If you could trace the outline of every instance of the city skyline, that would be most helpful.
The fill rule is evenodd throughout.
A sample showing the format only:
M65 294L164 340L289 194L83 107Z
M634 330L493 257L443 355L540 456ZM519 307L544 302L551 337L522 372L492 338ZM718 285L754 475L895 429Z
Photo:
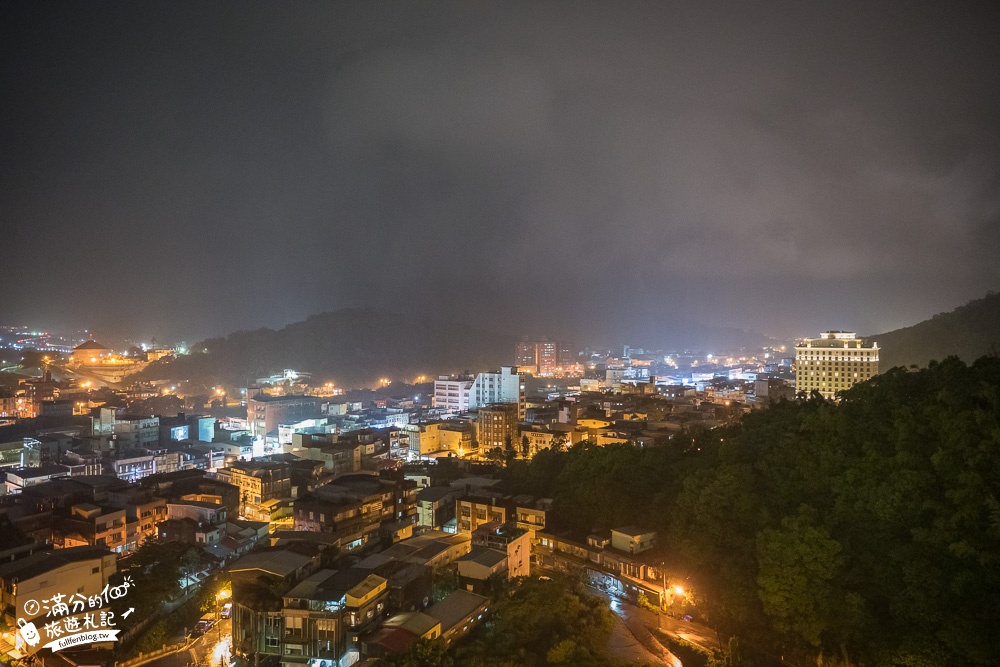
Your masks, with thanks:
M525 0L454 2L17 2L0 5L0 272L0 663L17 667L702 667L1000 666L1000 262L1000 3L691 3Z

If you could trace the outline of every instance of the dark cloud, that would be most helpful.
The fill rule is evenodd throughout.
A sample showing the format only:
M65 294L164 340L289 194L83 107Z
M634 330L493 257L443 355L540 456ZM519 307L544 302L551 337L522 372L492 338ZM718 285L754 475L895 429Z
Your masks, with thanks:
M871 332L905 325L996 288L1000 275L994 249L1000 246L1000 95L994 79L1000 68L1000 12L995 5L928 6L883 3L815 4L505 3L167 4L8 5L4 8L0 181L5 220L4 267L18 287L2 290L3 318L55 326L90 326L125 334L193 337L242 327L279 325L321 310L366 303L424 317L467 317L508 330L651 340L677 322L690 320L793 336L836 325Z

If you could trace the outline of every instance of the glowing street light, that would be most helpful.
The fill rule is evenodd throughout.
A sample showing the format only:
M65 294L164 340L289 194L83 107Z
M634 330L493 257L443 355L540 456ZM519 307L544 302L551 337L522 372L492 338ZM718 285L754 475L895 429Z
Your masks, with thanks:
M216 623L218 630L218 637L221 642L221 622L220 601L230 598L230 591L223 589L216 594Z

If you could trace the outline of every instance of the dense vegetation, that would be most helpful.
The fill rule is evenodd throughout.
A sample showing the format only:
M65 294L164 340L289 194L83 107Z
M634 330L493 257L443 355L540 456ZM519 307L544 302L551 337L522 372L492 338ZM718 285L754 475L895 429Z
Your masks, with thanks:
M907 367L912 364L923 366L932 361L955 355L969 363L983 355L1000 353L1000 295L991 293L984 298L972 301L952 311L936 315L930 319L908 327L865 338L870 341L877 341L882 349L880 363L883 369L895 366Z
M603 653L614 622L612 614L605 600L587 594L581 582L564 576L542 579L536 577L513 580L496 596L491 621L479 627L449 650L441 640L421 642L409 652L389 658L384 662L389 667L530 667L548 665L564 665L578 667L606 667L616 664Z
M151 541L143 544L135 553L119 562L119 572L112 583L117 584L126 576L135 583L126 596L113 602L112 607L119 619L129 606L134 609L133 619L138 623L151 616L162 616L135 637L115 647L118 660L159 648L184 629L193 627L202 614L215 608L217 592L229 584L220 578L206 579L186 601L169 614L165 614L165 605L181 596L180 580L187 574L204 569L206 563L204 551L180 543Z
M737 426L691 436L679 436L665 448L577 446L566 452L542 452L530 462L513 462L508 470L517 490L554 497L556 520L583 531L635 522L660 530L668 562L688 572L703 615L726 636L734 636L738 664L751 665L763 649L804 664L823 656L823 664L925 666L1000 665L1000 359L986 356L969 367L954 357L919 371L895 369L849 391L838 406L818 399L783 403L748 416Z
M148 380L158 379L187 380L203 385L222 384L244 385L259 377L266 377L288 368L311 372L315 379L350 386L373 384L380 377L402 378L497 366L510 358L515 338L490 331L473 329L450 321L438 323L404 318L395 314L373 310L347 309L313 316L279 330L264 329L236 332L226 337L207 340L191 346L191 354L154 363L133 377Z

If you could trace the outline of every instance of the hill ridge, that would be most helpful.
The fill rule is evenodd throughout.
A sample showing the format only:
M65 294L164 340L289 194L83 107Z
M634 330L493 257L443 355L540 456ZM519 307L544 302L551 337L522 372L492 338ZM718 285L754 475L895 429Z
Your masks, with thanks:
M969 302L950 311L937 314L928 319L910 326L879 334L864 337L867 343L877 342L882 350L880 354L880 368L882 372L894 366L925 366L932 360L942 360L949 356L956 356L969 363L984 355L997 354L1000 349L1000 295L991 290L983 297Z

